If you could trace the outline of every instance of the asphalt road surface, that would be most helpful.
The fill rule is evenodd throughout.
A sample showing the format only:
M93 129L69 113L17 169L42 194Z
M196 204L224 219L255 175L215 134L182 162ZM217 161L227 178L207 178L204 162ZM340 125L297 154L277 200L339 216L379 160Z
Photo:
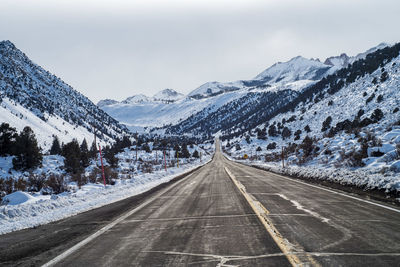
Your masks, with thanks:
M8 261L13 265L41 265L45 263L56 266L291 266L295 265L314 266L400 266L400 210L380 203L367 201L353 196L277 175L227 160L217 149L213 161L180 180L143 197L138 201L124 203L124 212L99 222L99 227L93 227L74 242L70 240L60 248L37 252L36 261ZM9 243L18 234L21 242L22 235L18 233L6 235ZM58 225L68 225L68 221L51 225L56 229ZM0 235L0 251L5 243ZM87 225L90 220L90 213L85 218ZM101 216L102 209L97 209L97 214ZM31 242L35 245L34 237L32 233ZM40 231L40 228L26 231Z

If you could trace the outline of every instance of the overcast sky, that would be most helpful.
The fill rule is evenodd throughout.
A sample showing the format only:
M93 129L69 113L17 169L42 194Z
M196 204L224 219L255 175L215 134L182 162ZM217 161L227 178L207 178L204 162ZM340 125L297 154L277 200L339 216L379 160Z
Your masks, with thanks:
M120 100L132 95L142 93L150 96L165 88L171 88L186 94L208 81L230 81L252 78L277 61L286 61L297 55L321 59L344 52L350 55L354 55L382 42L394 43L400 41L400 1L396 0L241 0L195 0L129 0L0 0L0 40L10 40L36 63L53 73L95 102L105 98Z

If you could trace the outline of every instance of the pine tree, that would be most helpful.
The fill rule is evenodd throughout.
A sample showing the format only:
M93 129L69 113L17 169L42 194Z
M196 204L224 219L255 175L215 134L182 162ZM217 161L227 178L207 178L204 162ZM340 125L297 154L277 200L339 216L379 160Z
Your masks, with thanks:
M147 153L150 153L151 151L150 146L146 143L144 143L141 148L143 150Z
M284 127L283 131L282 132L282 138L285 139L290 137L292 133L290 129L288 127Z
M116 152L115 148L111 147L108 144L104 149L104 151L102 148L102 152L104 159L106 159L108 164L110 164L110 166L114 168L118 167L118 158L115 157Z
M0 126L0 156L14 155L15 151L15 145L16 139L18 135L16 129L12 127L7 123L2 123Z
M62 147L62 154L65 158L64 163L65 168L67 172L75 174L81 172L82 170L81 161L80 163L81 154L80 147L78 141L74 138L72 141L66 144Z
M81 165L85 168L89 166L89 154L88 147L86 139L85 138L82 142L82 144L80 146L80 150L81 154L80 157Z
M54 136L52 146L50 150L50 155L61 155L61 148L59 140L57 136Z
M324 132L330 128L332 120L332 117L330 116L328 116L325 120L322 125L321 131Z
M32 169L39 166L42 162L42 154L39 147L34 133L32 129L27 125L16 139L16 156L12 161L14 169L18 170L22 169L23 170Z
M269 136L274 137L278 136L277 135L277 130L275 125L270 125L268 131Z
M96 159L97 157L97 147L95 141L93 141L89 151L89 158L92 159Z
M199 158L199 152L196 150L195 150L192 155L192 157L197 158Z
M189 152L186 144L182 145L181 157L184 158L190 158L190 154Z

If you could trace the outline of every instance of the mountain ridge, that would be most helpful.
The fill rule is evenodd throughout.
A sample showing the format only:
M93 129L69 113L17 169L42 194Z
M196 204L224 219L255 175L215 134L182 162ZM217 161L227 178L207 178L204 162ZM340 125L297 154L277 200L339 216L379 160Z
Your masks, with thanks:
M80 93L56 76L41 67L32 61L10 41L0 41L0 92L3 112L10 114L9 116L4 116L4 120L12 124L20 124L24 122L12 115L13 112L18 113L20 118L31 118L25 120L26 125L31 126L35 132L42 131L47 133L43 138L51 139L46 143L50 143L53 135L59 136L61 140L69 140L73 138L81 139L81 136L89 137L92 136L95 128L100 140L110 142L119 136L129 134L126 127L122 125L116 120L95 105L85 96ZM69 128L61 131L62 125L69 125ZM51 129L47 127L50 122L53 123ZM53 122L56 117L60 123ZM35 120L36 116L40 121Z

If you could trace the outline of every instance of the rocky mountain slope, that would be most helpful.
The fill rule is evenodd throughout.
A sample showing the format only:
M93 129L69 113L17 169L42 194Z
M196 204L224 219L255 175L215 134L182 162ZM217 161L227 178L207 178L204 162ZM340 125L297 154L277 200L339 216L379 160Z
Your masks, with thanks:
M57 135L61 141L68 141L74 138L82 139L86 137L89 142L93 137L93 128L96 128L100 139L107 141L111 141L117 137L128 133L126 127L119 124L119 122L100 109L87 98L57 77L31 61L25 54L18 49L9 41L1 41L0 46L0 116L2 122L6 122L20 130L26 126L30 126L36 134L42 146L47 147L51 144L52 136Z

